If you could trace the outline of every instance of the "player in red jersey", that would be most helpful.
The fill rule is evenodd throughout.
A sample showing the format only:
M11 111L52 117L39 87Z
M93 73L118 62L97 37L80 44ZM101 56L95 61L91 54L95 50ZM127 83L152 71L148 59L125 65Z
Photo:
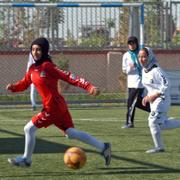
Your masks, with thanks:
M58 91L57 84L59 79L63 80L73 85L84 89L90 93L88 94L96 96L100 93L100 89L94 86L83 78L76 76L72 73L61 70L53 63L49 54L49 43L46 38L37 38L32 42L31 47L31 53L33 58L35 62L29 69L29 70L25 75L23 79L14 84L8 84L6 88L8 90L15 92L23 91L29 87L32 82L34 84L38 92L42 98L43 107L42 111L33 117L31 121L26 124L24 128L25 134L25 147L23 156L8 159L8 162L13 165L20 166L30 166L32 161L32 155L34 150L35 144L35 134L38 128L47 127L53 124L61 130L62 130L67 137L71 139L76 139L93 146L97 148L105 158L105 164L107 167L110 163L111 157L111 147L110 143L105 143L98 140L94 137L82 131L75 129L73 122L66 103L62 95Z

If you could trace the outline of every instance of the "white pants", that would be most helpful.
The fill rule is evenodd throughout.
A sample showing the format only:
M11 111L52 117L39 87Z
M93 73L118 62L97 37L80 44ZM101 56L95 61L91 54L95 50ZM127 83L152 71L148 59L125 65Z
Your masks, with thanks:
M36 100L37 92L34 84L31 84L30 89L30 98L32 107L36 107Z

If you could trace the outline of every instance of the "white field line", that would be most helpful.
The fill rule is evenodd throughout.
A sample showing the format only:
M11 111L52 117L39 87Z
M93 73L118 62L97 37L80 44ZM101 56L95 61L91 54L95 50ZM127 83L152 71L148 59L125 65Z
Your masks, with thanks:
M98 121L107 122L116 122L120 121L120 119L118 118L81 118L79 119L74 119L74 121L95 121L100 122ZM121 119L121 121L122 120L124 119Z
M84 121L99 122L119 122L124 120L124 118L77 118L79 119L73 118L74 123L75 122L80 121ZM19 120L11 118L4 120L2 116L0 119L0 123L5 122L11 122L15 121L19 122L17 121ZM147 121L147 119L136 119L136 122L140 122ZM21 120L21 122L25 122L26 121L27 123L28 119L23 119L25 120ZM174 117L170 117L169 119L175 119Z
M125 119L115 118L73 118L74 123L75 122L80 121L88 121L97 122L95 121L100 122L117 122ZM3 122L10 122L17 121L18 123L18 120L16 119L11 118L4 120L3 117L0 117L0 123ZM21 120L23 119L19 120L22 122L27 121L27 119Z
M113 118L102 117L104 118L80 118L76 119L78 118L73 118L73 121L90 121L97 122L95 121L99 122L101 121L104 122L117 122L122 121L124 120L125 122L125 117L115 118L111 117ZM11 118L4 120L2 116L0 114L0 122L16 121L18 120L16 119ZM30 109L9 109L7 110L7 109L5 110L11 112L16 111L26 111ZM137 118L139 119L134 120L139 122L143 121L147 121L147 118L144 119L140 118L142 119ZM169 119L177 119L174 117L169 117ZM0 109L0 112L4 110L2 109ZM28 119L24 120L24 121L28 121L26 120ZM31 120L31 117L30 118Z

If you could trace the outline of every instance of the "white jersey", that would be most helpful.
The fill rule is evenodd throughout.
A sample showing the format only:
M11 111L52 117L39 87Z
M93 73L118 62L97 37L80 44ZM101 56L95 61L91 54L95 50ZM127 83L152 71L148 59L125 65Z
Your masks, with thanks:
M161 96L157 98L154 102L150 104L151 106L151 111L167 112L168 108L169 110L170 100L170 86L169 81L166 74L157 64L153 64L148 70L144 68L143 67L142 76L142 82L143 86L147 89L147 95L152 95L156 93L160 93L161 95Z
M27 68L26 72L27 71L28 71L31 65L35 63L35 62L30 52L28 59Z

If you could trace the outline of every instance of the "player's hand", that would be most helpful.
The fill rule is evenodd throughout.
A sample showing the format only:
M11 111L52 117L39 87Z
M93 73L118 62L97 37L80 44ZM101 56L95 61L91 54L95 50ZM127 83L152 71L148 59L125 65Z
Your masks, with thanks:
M133 70L136 68L135 64L133 63L129 63L130 69Z
M160 96L160 93L156 93L150 96L149 97L149 102L153 103L156 99L157 98Z
M95 96L99 95L100 93L100 89L97 87L92 87L90 90L89 94Z
M149 96L145 96L142 101L142 105L145 106L146 106L146 105L149 101Z
M6 86L6 90L8 90L12 91L14 86L12 85L14 84L9 84Z

